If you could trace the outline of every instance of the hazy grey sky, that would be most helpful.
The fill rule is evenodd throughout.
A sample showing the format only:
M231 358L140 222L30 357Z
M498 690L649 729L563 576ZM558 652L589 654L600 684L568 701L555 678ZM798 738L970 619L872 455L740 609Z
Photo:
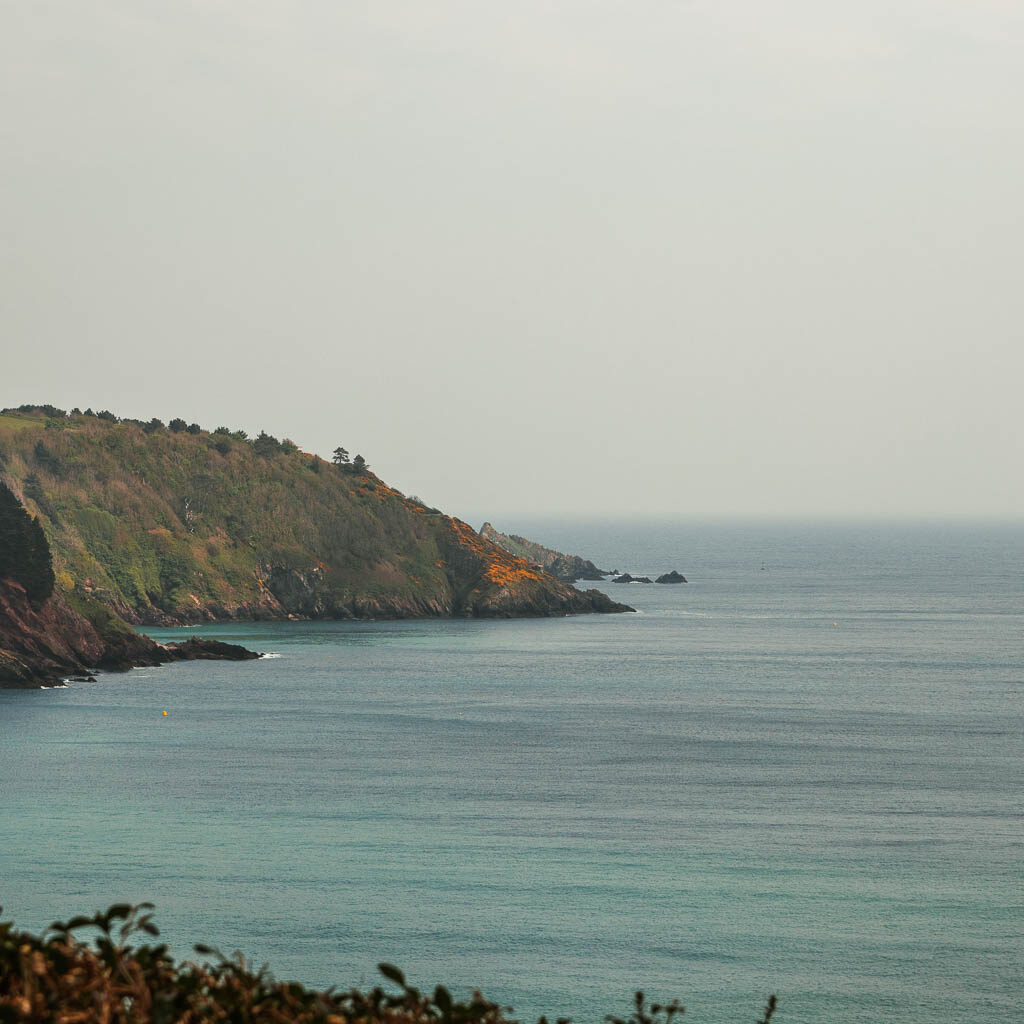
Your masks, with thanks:
M728 0L589 2L177 0L0 0L0 259L2 266L0 405L39 401L271 431L326 455L339 443L361 452L388 482L475 522L485 516L510 529L525 515L985 515L1020 518L1024 504L1020 407L1024 365L1024 5L1018 0Z

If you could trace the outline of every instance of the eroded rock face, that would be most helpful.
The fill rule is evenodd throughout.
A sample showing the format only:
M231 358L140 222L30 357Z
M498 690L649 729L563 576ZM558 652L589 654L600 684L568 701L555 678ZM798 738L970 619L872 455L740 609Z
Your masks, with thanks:
M655 583L662 584L680 584L689 582L684 576L673 569L668 573L662 575L656 578Z
M97 668L122 668L137 664L160 664L158 644L131 631L105 636L89 619L71 606L61 594L55 593L38 607L32 605L21 585L8 580L0 581L0 685L32 687L54 684L66 676L86 674Z
M31 688L56 684L68 677L90 678L92 670L116 671L196 658L218 658L238 660L261 656L244 648L218 641L195 638L180 644L162 645L136 632L107 609L90 599L78 597L79 608L73 607L65 595L56 592L38 607L33 605L20 585L8 580L0 580L0 687Z

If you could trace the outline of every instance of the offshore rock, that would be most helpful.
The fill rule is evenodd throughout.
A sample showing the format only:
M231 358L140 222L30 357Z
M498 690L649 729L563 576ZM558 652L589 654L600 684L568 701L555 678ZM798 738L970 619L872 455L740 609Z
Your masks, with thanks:
M686 578L675 570L673 570L668 573L662 575L656 578L655 583L662 584L680 584L688 582Z
M613 583L644 583L649 584L653 581L648 577L634 577L627 573L610 580Z
M212 639L193 636L185 641L163 645L169 656L169 661L188 660L224 660L237 661L258 659L263 656L242 646Z

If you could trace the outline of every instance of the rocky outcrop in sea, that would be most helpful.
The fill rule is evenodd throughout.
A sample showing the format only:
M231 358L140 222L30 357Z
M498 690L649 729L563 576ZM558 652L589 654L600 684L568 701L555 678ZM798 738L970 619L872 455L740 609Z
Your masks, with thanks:
M657 577L654 582L660 584L682 584L688 582L686 578L676 570L673 570Z

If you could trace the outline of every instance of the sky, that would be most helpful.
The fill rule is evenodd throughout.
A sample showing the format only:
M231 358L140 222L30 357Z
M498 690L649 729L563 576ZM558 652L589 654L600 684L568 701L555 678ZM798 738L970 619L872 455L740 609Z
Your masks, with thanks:
M395 486L476 524L486 518L509 530L522 518L1022 518L1021 413L1024 366L1024 6L1017 0L628 0L516 0L288 0L0 0L0 406L40 402L274 433L325 456L342 444Z

